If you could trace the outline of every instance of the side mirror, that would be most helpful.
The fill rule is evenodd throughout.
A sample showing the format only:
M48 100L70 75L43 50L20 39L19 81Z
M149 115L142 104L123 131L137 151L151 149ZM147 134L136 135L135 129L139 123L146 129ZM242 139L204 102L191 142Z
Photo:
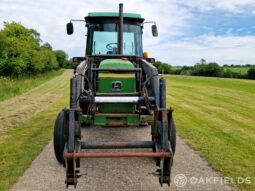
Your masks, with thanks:
M153 26L152 24L152 35L155 37L159 36L158 35L157 25L156 27L155 23Z
M66 28L68 36L69 35L73 34L73 25L70 21L68 24L67 22Z

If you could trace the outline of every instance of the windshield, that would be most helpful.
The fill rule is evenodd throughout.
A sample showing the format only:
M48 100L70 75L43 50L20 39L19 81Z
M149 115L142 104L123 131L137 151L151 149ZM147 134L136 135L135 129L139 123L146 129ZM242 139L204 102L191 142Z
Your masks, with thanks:
M117 54L118 49L118 45L117 41L118 37L117 30L118 26L114 23L104 23L102 24L95 24L89 25L88 30L87 47L86 51L86 55L90 55L111 54ZM123 29L123 54L126 55L132 55L141 56L142 54L142 47L141 30L141 26L133 24L124 24Z

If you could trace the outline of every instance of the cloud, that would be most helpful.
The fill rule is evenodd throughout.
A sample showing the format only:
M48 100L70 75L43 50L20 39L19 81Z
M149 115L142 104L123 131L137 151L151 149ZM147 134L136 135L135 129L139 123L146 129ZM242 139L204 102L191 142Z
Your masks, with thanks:
M186 1L182 0L183 4L184 2L186 6L197 9L204 12L205 11L219 10L228 11L234 13L241 13L246 12L248 7L252 9L251 13L255 11L255 0L201 0L192 0Z
M74 34L70 36L66 35L65 25L71 19L82 19L90 12L98 12L102 11L107 12L114 12L118 11L118 3L124 3L124 11L140 13L145 17L147 21L156 21L158 26L159 34L159 38L152 38L150 25L145 25L143 38L144 50L148 51L150 55L160 60L177 65L191 65L204 58L210 61L216 61L223 64L228 63L233 63L242 64L250 63L254 64L254 37L249 34L246 29L242 32L248 36L231 36L235 27L231 25L230 19L234 19L231 15L222 22L222 26L228 24L225 28L220 26L216 27L209 22L200 22L194 23L194 19L204 19L205 12L210 12L216 10L220 10L232 13L241 13L255 10L255 0L193 0L186 1L182 0L141 0L137 1L133 0L118 0L114 1L88 0L65 1L53 0L40 0L36 1L14 0L0 0L0 28L2 28L3 21L18 21L27 27L35 29L41 33L41 37L44 42L49 42L56 49L63 49L71 56L83 56L85 53L85 41L86 29L83 23L74 23ZM223 36L216 35L218 30L225 30L227 26L228 29L234 28L227 34L226 32L222 33ZM200 10L202 13L193 13L194 9ZM199 23L202 23L201 28Z
M255 36L246 36L242 37L236 36L223 36L205 35L201 35L187 40L175 41L170 42L166 43L160 45L158 50L163 54L160 55L169 55L162 57L163 61L170 63L174 65L192 65L198 62L202 58L206 59L209 62L216 62L222 65L225 64L254 64L255 56L254 52L255 48ZM154 55L157 57L157 53Z

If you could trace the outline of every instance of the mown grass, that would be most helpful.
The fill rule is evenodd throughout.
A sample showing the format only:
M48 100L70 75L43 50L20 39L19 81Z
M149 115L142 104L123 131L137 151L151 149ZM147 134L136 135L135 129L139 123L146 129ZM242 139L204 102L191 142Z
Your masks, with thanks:
M66 71L66 85L60 87L61 91L58 91L59 99L44 110L38 114L34 115L28 120L22 123L17 127L8 129L8 131L0 135L0 186L0 190L3 191L8 190L17 180L29 166L34 159L41 151L51 138L52 137L53 125L57 114L64 106L68 105L69 96L69 85L68 81L70 77Z
M7 77L0 76L0 101L16 96L28 91L33 88L57 76L61 75L64 71L63 68L62 70L52 71L34 76L26 77L15 78Z
M200 152L202 156L206 159L213 168L219 171L226 177L232 177L234 181L238 181L238 177L247 177L251 179L251 184L239 184L235 183L231 186L239 190L255 190L255 101L255 81L246 80L215 78L180 76L167 76L168 104L173 106L175 110L174 114L177 126L177 131L179 135L187 140L192 147Z

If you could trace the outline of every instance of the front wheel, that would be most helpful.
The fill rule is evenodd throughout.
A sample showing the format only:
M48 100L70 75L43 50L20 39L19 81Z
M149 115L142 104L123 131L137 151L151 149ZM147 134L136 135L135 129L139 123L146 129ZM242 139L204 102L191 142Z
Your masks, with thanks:
M173 118L172 116L169 122L170 131L169 132L169 140L171 144L171 148L173 153L174 154L176 150L176 128L175 123Z
M58 162L62 164L64 163L64 160L63 155L65 142L64 131L64 125L65 119L64 112L59 112L59 113L56 119L54 127L54 131L53 140L55 156Z

